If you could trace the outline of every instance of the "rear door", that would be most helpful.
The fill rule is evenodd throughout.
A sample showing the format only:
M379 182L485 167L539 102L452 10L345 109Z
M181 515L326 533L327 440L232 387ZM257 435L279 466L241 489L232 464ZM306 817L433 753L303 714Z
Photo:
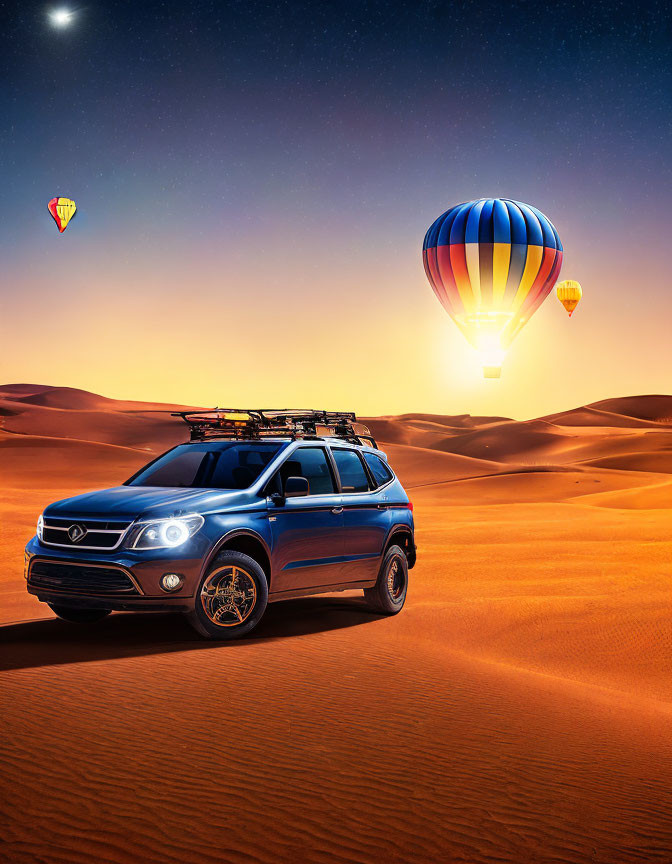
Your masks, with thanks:
M269 505L269 518L273 540L273 572L271 593L331 585L341 582L343 547L343 513L332 465L324 446L299 446L290 453L271 482L281 489L289 476L305 477L308 481L310 492L309 496L287 499L282 506Z
M340 482L343 509L345 566L342 578L344 582L372 580L377 577L381 553L391 522L391 513L384 505L383 496L376 491L358 451L350 448L330 447Z

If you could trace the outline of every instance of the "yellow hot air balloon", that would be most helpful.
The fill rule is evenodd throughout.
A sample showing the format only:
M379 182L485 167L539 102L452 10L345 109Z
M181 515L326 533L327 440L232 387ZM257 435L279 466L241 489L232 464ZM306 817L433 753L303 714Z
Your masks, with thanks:
M572 280L566 280L556 285L556 293L558 298L568 313L570 317L578 304L582 297L582 289L579 282Z
M48 203L48 208L57 225L59 232L63 233L69 222L76 212L76 204L74 200L64 197L52 198Z

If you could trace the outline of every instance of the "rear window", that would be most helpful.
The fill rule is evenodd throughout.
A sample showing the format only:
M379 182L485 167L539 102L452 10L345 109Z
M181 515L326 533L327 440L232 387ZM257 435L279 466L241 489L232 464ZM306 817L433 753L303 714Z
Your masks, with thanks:
M364 453L364 458L376 482L377 486L381 486L390 481L393 477L393 475L389 468L381 458L373 454L368 453Z
M342 490L344 492L363 492L369 490L369 483L364 466L357 452L352 450L345 450L333 449L332 451L340 477Z
M131 486L176 487L229 489L245 489L253 484L283 445L274 443L220 442L216 444L210 443L181 445L165 454L132 477L126 484Z

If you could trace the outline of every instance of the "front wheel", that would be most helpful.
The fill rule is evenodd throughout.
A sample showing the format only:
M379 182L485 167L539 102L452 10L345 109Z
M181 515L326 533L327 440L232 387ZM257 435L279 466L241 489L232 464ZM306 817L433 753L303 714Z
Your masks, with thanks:
M110 610L106 609L102 609L75 607L69 607L58 604L48 603L49 606L52 610L60 619L73 623L94 623L104 618L110 614Z
M201 636L212 639L234 639L249 633L259 622L266 608L268 600L268 587L265 575L260 565L252 558L240 552L226 551L218 556L203 578L196 593L194 609L188 615L190 623Z
M408 581L408 562L405 553L399 546L393 545L387 551L383 560L376 585L371 588L364 589L364 596L369 607L380 613L387 615L397 614L403 607L406 597Z

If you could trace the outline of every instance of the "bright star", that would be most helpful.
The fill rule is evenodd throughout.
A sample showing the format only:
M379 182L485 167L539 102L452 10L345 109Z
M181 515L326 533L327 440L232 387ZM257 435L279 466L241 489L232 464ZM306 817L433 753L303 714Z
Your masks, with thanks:
M60 28L68 26L74 18L74 12L64 8L60 9L54 10L49 13L50 20L53 25Z

